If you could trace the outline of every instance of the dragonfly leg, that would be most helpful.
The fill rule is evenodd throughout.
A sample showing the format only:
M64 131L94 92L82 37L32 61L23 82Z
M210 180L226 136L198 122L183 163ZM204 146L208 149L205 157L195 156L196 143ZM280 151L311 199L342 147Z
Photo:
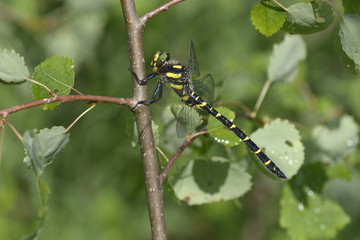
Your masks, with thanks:
M162 96L162 92L163 86L162 81L159 80L156 86L153 94L151 99L147 100L139 101L134 107L130 109L131 111L136 108L139 104L149 105L156 102L160 100Z
M151 79L157 75L159 73L152 73L148 75L143 79L140 79L136 73L129 68L127 69L133 74L136 79L138 83L138 84L142 85L144 84Z

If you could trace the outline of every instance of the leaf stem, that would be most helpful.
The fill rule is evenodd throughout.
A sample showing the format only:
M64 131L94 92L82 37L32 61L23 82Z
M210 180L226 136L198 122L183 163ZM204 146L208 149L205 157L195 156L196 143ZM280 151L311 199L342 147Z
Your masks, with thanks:
M274 2L279 6L285 11L288 12L288 9L276 0L271 0Z
M161 154L166 161L167 162L169 162L169 160L163 151L157 146L155 146L157 151L160 153L160 156Z
M252 112L252 116L250 117L255 118L258 111L265 97L272 82L269 78L265 83L262 89L258 99L254 108L254 111Z
M53 98L54 96L55 98L56 94L46 86L43 84L35 80L28 78L26 78L26 80L38 85L46 89Z
M23 138L22 136L19 132L12 124L7 121L5 122L8 126L9 124L9 126L15 134L19 139L21 142Z
M322 0L325 2L329 5L342 17L343 17L343 14L338 10L340 9L337 9L335 5L328 0Z
M71 127L83 116L88 112L93 109L96 105L97 104L93 103L92 106L91 106L78 116L66 129L64 133L68 132L68 129L69 131Z

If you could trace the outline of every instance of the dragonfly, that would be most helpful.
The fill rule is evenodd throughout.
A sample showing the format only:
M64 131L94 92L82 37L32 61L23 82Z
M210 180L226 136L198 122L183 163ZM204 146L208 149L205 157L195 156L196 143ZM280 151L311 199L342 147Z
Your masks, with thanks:
M213 89L212 91L203 84L203 88L194 86L198 83L207 82L213 82L212 76L209 74L199 81L193 81L193 78L197 77L200 75L195 55L195 53L192 41L190 43L190 55L188 67L175 60L170 60L170 54L167 52L157 51L154 56L151 62L151 65L153 72L149 74L143 79L139 79L136 73L130 70L140 85L146 84L150 80L159 75L159 78L151 99L140 101L132 108L135 109L140 104L150 105L160 100L162 96L163 86L165 83L172 89L185 105L191 108L201 109L214 117L235 134L239 137L264 165L269 171L281 179L287 179L286 175L279 169L276 165L246 134L231 121L220 113L207 102L213 97Z

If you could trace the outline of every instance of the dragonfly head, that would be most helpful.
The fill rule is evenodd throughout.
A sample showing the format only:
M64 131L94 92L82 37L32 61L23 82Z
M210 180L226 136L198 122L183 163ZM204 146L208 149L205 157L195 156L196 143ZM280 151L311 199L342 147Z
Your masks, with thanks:
M164 66L167 65L170 58L170 54L166 52L163 52L157 51L154 56L153 60L151 62L151 67L152 67L154 72L156 72Z

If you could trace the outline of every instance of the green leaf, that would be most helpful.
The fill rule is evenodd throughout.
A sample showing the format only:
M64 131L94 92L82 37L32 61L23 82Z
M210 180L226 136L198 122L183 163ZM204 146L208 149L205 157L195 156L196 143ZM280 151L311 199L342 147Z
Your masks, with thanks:
M0 50L0 82L6 84L20 84L24 82L25 80L29 75L28 69L25 64L24 59L23 57L22 57L13 50L10 51L6 49L2 49L4 50Z
M289 186L286 186L283 191L283 195L281 201L280 223L281 227L286 228L289 235L292 239L301 239L305 240L320 239L332 239L337 233L340 230L350 222L350 218L337 203L327 199L325 199L307 188L307 204L298 200L291 190Z
M285 21L286 17L286 12L280 7L273 2L268 0L264 0L259 3L255 5L251 11L251 16L250 16L252 23L259 32L268 37L272 35L278 31L283 25Z
M358 216L359 211L360 213L360 204L359 206L360 198L360 176L358 171L353 168L352 171L352 175L350 180L345 180L337 178L332 179L326 183L325 187L324 185L323 195L330 199L335 201L341 205L347 213L351 216L354 221L352 223L353 227L357 228L359 226L355 223ZM353 231L349 231L349 233L354 233Z
M359 128L355 121L354 121L353 117L345 115L341 119L333 121L333 124L327 127L325 126L317 126L313 129L312 134L317 146L322 150L318 153L321 160L326 163L332 163L343 160L345 156L349 155L354 153L357 148L359 141Z
M351 177L351 172L348 167L344 162L339 162L331 165L327 165L327 167L325 168L328 178L341 178L350 181Z
M23 138L23 144L25 148L25 154L24 161L26 165L35 171L35 173L38 177L42 174L45 167L53 162L57 154L61 152L69 141L69 133L65 133L65 128L61 126L55 126L50 129L45 128L38 132L34 130L32 131L29 130L24 133Z
M342 2L345 12L345 14L355 14L360 15L360 1L358 0L342 0Z
M53 92L58 95L65 95L69 94L74 84L74 75L73 66L74 68L73 60L67 57L58 56L60 57L52 57L47 59L36 67L33 75L33 79L43 84L47 87ZM31 86L34 99L37 100L51 97L48 91L44 88L36 84L32 83ZM45 110L49 109L51 110L61 103L53 103L49 104L40 106Z
M356 65L360 65L360 16L356 15L344 15L340 23L340 27L339 34L342 47L344 51L348 56L349 58L353 60Z
M300 61L305 59L306 55L306 47L304 42L300 36L296 35L285 35L284 39L280 44L275 44L273 48L273 52L270 58L270 62L268 66L267 73L269 79L273 81L291 81L295 78L297 71L297 66Z
M241 140L231 131L218 120L215 118L211 116L208 121L208 126L207 128L211 137L215 139L217 142L222 144L226 146L233 146L238 145ZM227 108L223 107L219 107L215 110L222 114L232 122L235 118L235 113Z
M190 205L204 204L219 201L225 201L238 198L248 191L251 186L250 177L238 163L232 163L220 157L215 157L209 160L192 160L173 178L168 180L173 186L176 196L181 200L186 202Z
M50 191L47 185L43 180L40 175L38 178L38 187L39 195L43 208L46 204L47 200L50 193Z
M322 31L329 27L332 23L334 19L332 8L327 3L323 2L315 2L315 1L307 4L303 3L294 4L288 8L288 14L284 25L284 29L292 33L299 34L310 34Z
M355 64L355 62L351 59L349 57L345 52L342 47L339 36L336 36L333 43L334 43L334 47L337 53L338 54L343 65L345 66L346 70L355 75L359 74L360 72L360 66L359 64Z
M304 161L304 147L300 139L299 133L295 127L287 121L285 120L276 119L276 120L266 125L262 128L254 132L251 136L253 140L266 154L285 174L289 179L297 173ZM259 164L265 168L263 164Z

